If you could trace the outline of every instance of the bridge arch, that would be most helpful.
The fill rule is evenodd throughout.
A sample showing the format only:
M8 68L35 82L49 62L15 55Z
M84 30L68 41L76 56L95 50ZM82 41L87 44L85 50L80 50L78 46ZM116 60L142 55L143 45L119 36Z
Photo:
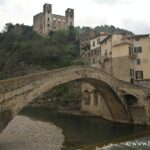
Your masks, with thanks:
M103 72L98 69L91 67L77 66L73 66L71 67L54 70L41 73L24 76L17 78L0 81L0 107L4 108L4 110L8 110L12 115L11 119L15 114L16 114L24 107L34 99L38 96L47 91L61 84L62 84L77 80L81 80L89 83L95 87L100 93L104 98L106 102L110 109L113 119L114 122L130 123L130 118L118 94L117 93L118 88L117 87L121 86L129 91L131 87L135 89L136 90L140 89L139 88L129 84L116 79L110 75L107 74ZM0 120L0 124L4 124L3 125L3 127L0 127L1 131L7 124L8 123L3 123L3 120ZM1 110L0 114L4 113L2 109L0 109Z
M135 96L131 94L125 93L127 94L124 94L121 96L123 99L125 105L128 110L129 107L136 106L138 103L138 98Z

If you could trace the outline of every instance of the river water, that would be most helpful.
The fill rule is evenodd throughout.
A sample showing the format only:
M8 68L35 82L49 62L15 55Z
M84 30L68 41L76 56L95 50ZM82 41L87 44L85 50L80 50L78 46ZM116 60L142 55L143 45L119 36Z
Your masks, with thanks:
M139 138L142 136L150 136L149 131L150 133L150 127L142 126L135 126L120 124L114 124L110 122L97 117L74 116L66 114L62 114L45 109L39 108L25 108L8 126L0 136L0 150L75 150L79 149L86 150L104 150L102 149L121 150L127 149L136 150L134 149L149 150L150 148L150 137L143 138L139 140L130 141L134 138ZM124 143L118 144L110 144L113 143L117 143L120 142ZM124 141L129 141L127 142L123 142Z

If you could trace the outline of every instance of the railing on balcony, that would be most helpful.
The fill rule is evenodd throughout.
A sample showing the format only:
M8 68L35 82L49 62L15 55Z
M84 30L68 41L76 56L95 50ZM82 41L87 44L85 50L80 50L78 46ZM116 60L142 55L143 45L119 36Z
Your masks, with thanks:
M133 59L136 59L137 57L137 53L133 52L134 53L129 54L129 57Z

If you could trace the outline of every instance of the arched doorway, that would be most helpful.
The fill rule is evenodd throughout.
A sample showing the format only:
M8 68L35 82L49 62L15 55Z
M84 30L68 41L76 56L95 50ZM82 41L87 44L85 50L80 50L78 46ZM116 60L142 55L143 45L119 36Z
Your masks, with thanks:
M124 103L127 109L129 109L129 108L137 105L138 104L138 100L134 95L128 94L126 94L122 96Z

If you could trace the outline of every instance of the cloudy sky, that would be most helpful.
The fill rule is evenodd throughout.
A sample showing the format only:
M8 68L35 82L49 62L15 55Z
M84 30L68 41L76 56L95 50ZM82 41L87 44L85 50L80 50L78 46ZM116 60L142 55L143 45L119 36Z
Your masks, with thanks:
M92 27L105 24L112 25L118 27L127 29L137 34L150 33L150 0L0 0L0 30L1 32L5 24L6 23L11 22L15 24L18 23L23 23L27 25L32 25L33 23L33 15L34 15L42 11L42 7L44 3L48 3L53 4L53 13L55 14L59 14L64 15L65 13L66 8L74 8L75 10L75 26L90 26Z

